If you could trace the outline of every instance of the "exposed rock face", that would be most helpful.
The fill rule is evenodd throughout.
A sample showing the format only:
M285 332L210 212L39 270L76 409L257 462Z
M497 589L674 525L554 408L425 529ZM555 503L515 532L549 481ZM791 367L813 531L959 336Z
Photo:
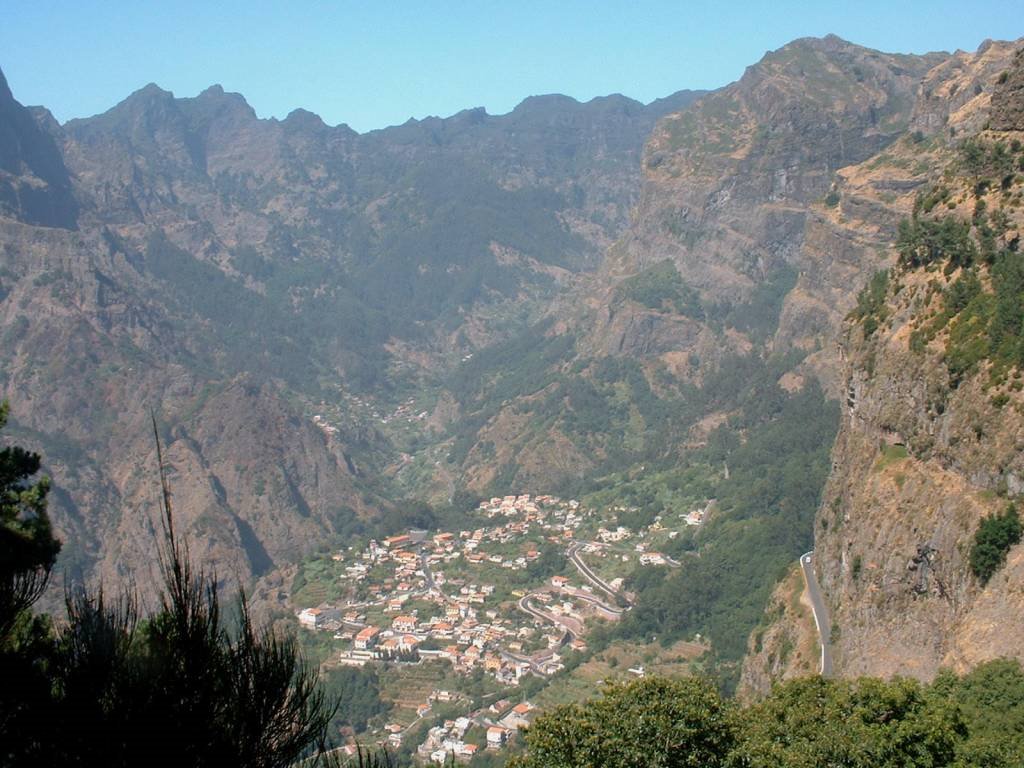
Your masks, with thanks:
M741 294L774 268L797 257L808 208L828 193L835 170L868 158L898 137L907 125L918 80L940 57L890 56L830 38L797 40L751 66L738 82L704 98L692 108L662 119L645 150L646 185L641 208L623 251L623 266L638 266L671 255L687 282L718 297Z
M776 337L777 346L813 349L835 333L851 299L850 285L860 283L879 263L868 244L835 227L831 212L822 202L832 187L839 169L872 156L903 133L910 118L919 79L944 56L894 56L865 49L833 37L799 40L768 54L735 84L709 95L690 108L660 121L644 153L645 184L638 212L624 241L609 254L602 277L609 283L670 257L686 283L698 289L706 302L745 302L755 289L790 269L797 274L796 284L786 294ZM594 335L600 338L625 321L620 310L595 326ZM703 360L712 365L722 351L742 348L727 342L705 346ZM663 343L651 351L657 355L669 347L693 349L693 333L681 333L674 345ZM819 374L832 362L829 350L817 366Z
M995 131L1024 131L1024 49L1020 49L1015 56L1011 67L1000 74L993 92L989 127Z
M967 556L980 518L1005 506L996 489L1023 470L1020 448L1024 445L1024 422L1017 407L996 408L978 379L949 392L946 366L908 353L905 347L906 328L897 318L894 331L872 351L858 349L853 360L850 401L833 454L836 469L827 485L816 536L816 552L823 589L830 600L838 639L835 648L837 672L846 675L908 675L928 679L943 665L962 670L985 659L1024 655L1017 638L1024 627L1024 599L1017 587L1024 572L1024 552L1012 552L1008 566L982 590L968 568ZM873 352L875 369L869 377L863 369Z
M33 224L69 228L74 226L77 213L77 205L72 194L70 179L58 146L44 126L52 126L55 122L47 111L39 109L34 113L16 102L1 70L0 73L0 214L16 217Z
M136 576L144 593L151 585L148 570L155 557L158 478L149 412L154 409L162 423L177 515L196 555L214 566L223 578L242 581L311 548L334 528L343 509L368 513L345 461L343 442L329 438L286 401L280 383L245 375L213 381L187 366L188 352L161 308L144 300L145 289L118 255L109 253L101 239L82 232L38 228L5 220L0 223L0 236L6 244L5 301L0 306L5 354L3 373L4 395L12 401L12 433L22 441L45 451L46 470L57 481L52 507L64 543L63 564L73 572L117 578Z
M777 586L766 608L766 624L752 634L743 666L738 692L741 697L749 699L769 690L773 682L814 674L820 671L820 650L817 631L800 567L796 565Z
M973 53L958 51L930 71L921 82L911 122L911 131L919 131L927 136L938 134L954 140L963 135L977 133L990 118L989 104L1000 89L999 76L1010 65L1014 44L986 41Z
M553 303L551 313L578 340L561 370L583 358L621 357L639 361L649 372L662 367L684 382L700 382L727 354L798 350L808 353L798 372L816 376L833 397L842 389L834 340L861 284L889 258L881 247L890 240L899 216L885 206L885 216L865 210L855 226L845 224L846 194L831 205L827 195L843 182L842 169L872 157L905 134L914 109L920 78L949 55L899 56L866 49L833 37L799 40L768 54L738 81L659 121L643 151L643 190L628 230L578 291ZM480 442L512 447L509 456L529 456L534 472L519 466L518 482L544 488L572 476L561 471L566 435L546 441L527 420L498 416L480 432ZM696 291L701 312L682 312L621 298L621 285L668 259L686 287ZM575 439L575 453L600 457L601 445ZM729 307L743 309L749 304L748 322L730 321ZM535 406L530 402L512 400L507 408L528 413ZM877 189L864 196L851 191L851 198L877 200ZM909 173L886 182L906 186ZM489 474L479 473L477 488L484 488ZM474 477L474 453L466 470ZM904 192L922 182L911 179Z

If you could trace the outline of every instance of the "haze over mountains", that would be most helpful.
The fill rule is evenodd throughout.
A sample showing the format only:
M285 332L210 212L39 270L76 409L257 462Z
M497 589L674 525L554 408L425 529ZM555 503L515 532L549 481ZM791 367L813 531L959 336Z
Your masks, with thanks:
M66 503L56 515L70 542L68 561L90 569L97 559L127 571L148 559L149 439L143 425L152 406L168 426L178 505L230 571L244 577L304 551L353 510L369 516L388 500L363 496L349 446L388 453L379 435L357 432L329 441L294 406L294 396L318 396L327 387L382 391L477 348L594 264L625 223L638 186L640 148L657 118L698 96L684 91L648 106L615 96L580 104L562 96L530 98L508 116L492 117L478 109L359 136L345 127L329 128L310 113L296 111L286 121L258 120L243 98L214 86L193 99L179 99L151 84L103 115L58 126L42 109L26 110L3 88L5 247L5 392L16 402L14 421L41 441Z
M933 675L939 664L1021 653L978 627L1020 627L1022 603L1001 581L986 588L972 581L961 556L980 519L1020 485L1013 425L998 429L981 381L959 389L951 413L984 411L994 429L903 421L925 398L901 350L911 326L876 351L847 320L870 276L895 263L899 221L954 165L961 138L985 132L994 92L1001 139L1024 130L1010 85L1018 43L985 43L976 54L885 55L833 37L796 40L752 65L739 81L709 94L682 91L646 106L617 95L582 104L562 96L532 97L502 117L472 110L360 135L298 110L282 121L258 119L242 97L214 86L194 98L177 98L151 84L102 115L58 125L43 108L23 108L0 78L0 393L12 403L12 435L43 452L57 487L53 508L69 570L110 579L145 574L151 559L155 460L148 420L154 409L166 442L176 507L199 556L239 582L263 576L362 525L418 523L411 499L457 506L478 495L518 491L589 493L609 504L634 507L636 525L648 525L695 488L719 503L717 515L680 550L700 550L681 570L638 580L639 603L620 629L628 637L707 635L732 673L749 650L744 679L749 691L807 668L808 658L784 657L781 647L810 645L806 618L762 614L771 593L785 607L788 567L817 540L830 559L819 567L842 632L839 671ZM945 551L947 594L913 592L896 577L924 540ZM870 498L862 493L878 467L878 445L907 448L925 480L899 482ZM933 633L963 636L901 657L879 655L884 638L930 621ZM1019 179L1011 172L997 203L1019 230ZM999 471L984 472L965 458L988 440ZM916 453L912 434L941 434L944 454ZM411 402L407 425L380 418ZM965 493L977 500L968 513L956 505Z

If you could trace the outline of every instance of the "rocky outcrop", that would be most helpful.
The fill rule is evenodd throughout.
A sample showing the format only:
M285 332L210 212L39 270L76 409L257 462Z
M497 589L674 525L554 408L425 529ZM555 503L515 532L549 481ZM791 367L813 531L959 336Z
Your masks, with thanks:
M751 634L737 692L740 699L751 700L768 692L774 682L818 673L820 669L820 650L818 634L800 565L795 565L776 587L766 607L764 623Z
M14 98L2 71L0 71L0 214L18 218L29 223L50 227L72 228L75 224L78 206L72 192L71 181L59 148L47 129L56 124L51 115L44 109L30 110L19 104Z
M765 56L735 83L660 121L644 151L645 184L638 212L623 242L610 252L601 277L608 284L670 257L686 284L698 290L705 304L746 302L758 287L777 282L782 306L776 336L777 346L813 349L835 333L851 299L850 285L861 282L878 264L869 240L838 229L825 200L841 168L867 159L903 134L911 115L918 80L944 56L895 56L872 51L833 37L798 40ZM726 338L701 359L712 366L723 351L739 349ZM592 335L603 338L610 329L608 321L596 323ZM686 333L677 337L676 349L690 349L693 341ZM795 286L780 277L790 271L796 274Z
M1024 48L1017 52L1010 67L999 74L993 91L989 123L989 129L996 131L1024 131Z
M853 345L846 412L833 454L834 467L817 520L816 553L822 584L832 606L837 670L843 675L908 675L930 679L942 665L961 670L986 659L1023 654L1014 638L1024 627L1024 597L1017 588L1024 563L1024 552L1012 552L1006 569L982 589L973 576L966 560L981 516L1003 510L1007 494L1017 494L1024 465L1019 448L1024 444L1024 423L1020 398L1012 394L1001 406L980 376L951 389L948 370L938 355L918 355L906 349L913 294L923 289L923 284L902 288L892 329L874 343Z
M1017 44L987 41L974 52L958 51L930 71L922 80L909 128L926 136L939 136L945 140L957 140L965 134L976 134L990 118L989 104L1000 88L999 78L1009 65Z

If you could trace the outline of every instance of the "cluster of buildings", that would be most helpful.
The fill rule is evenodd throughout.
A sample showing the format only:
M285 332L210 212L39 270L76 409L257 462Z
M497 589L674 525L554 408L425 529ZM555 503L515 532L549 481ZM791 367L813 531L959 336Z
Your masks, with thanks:
M466 742L465 737L472 724L471 720L467 717L460 717L454 720L447 721L442 725L431 728L425 740L417 749L418 756L439 764L443 764L452 756L464 759L471 759L477 752L479 748L478 744Z
M339 432L338 427L331 423L332 419L336 423L347 420L353 412L361 414L364 419L368 416L372 420L385 424L396 422L412 423L425 421L429 414L424 410L417 410L417 406L414 398L410 398L399 405L390 413L381 413L373 399L347 393L340 393L348 408L340 408L336 405L323 400L316 407L321 411L313 415L312 419L315 425L328 435L333 436Z
M565 501L553 496L512 495L483 501L479 509L493 523L474 530L441 532L429 537L423 530L371 541L361 552L333 554L335 561L344 562L342 580L357 588L360 596L341 605L323 605L298 612L299 623L308 629L333 631L335 639L352 642L337 658L341 664L360 665L377 660L417 661L431 658L449 662L456 671L468 673L480 668L503 684L517 685L525 674L554 672L561 667L557 649L564 640L564 631L519 611L499 612L497 602L521 598L526 592L512 592L484 579L469 581L475 566L488 565L495 579L493 568L524 570L540 557L540 547L570 543L587 514L575 500ZM549 613L577 617L567 600L548 606ZM542 665L532 663L531 653L549 650Z
M665 555L657 552L644 552L639 555L639 563L642 565L656 565L660 566L669 564Z
M310 630L329 631L344 647L334 659L344 665L362 665L385 659L407 664L432 659L446 662L460 674L482 670L504 686L517 686L525 675L548 675L562 668L563 649L586 649L582 636L587 618L595 615L615 622L624 610L610 604L602 589L621 590L621 578L602 583L578 558L579 554L637 560L643 565L678 565L661 553L652 551L647 533L607 522L601 527L577 501L525 494L490 498L478 506L486 522L476 529L438 532L415 531L368 542L365 547L331 555L338 564L333 575L349 588L347 601L299 610L299 623ZM416 753L425 761L469 760L481 750L503 748L532 717L532 706L498 701L493 707L448 721L431 729ZM582 577L583 586L572 585L578 575L567 567L568 576L556 574L533 583L521 576L509 577L513 583L530 585L513 588L501 572L527 569L547 551L567 552ZM397 746L412 728L391 724L387 741ZM417 705L417 721L430 715L432 700ZM658 518L649 530L654 534L665 531ZM709 506L695 512L702 520ZM620 544L628 541L628 555Z
M530 662L517 660L502 652L502 648L521 648L522 639L535 637L536 631L533 627L515 627L511 619L501 619L493 610L479 620L471 607L464 616L459 613L438 615L422 620L413 615L397 615L386 628L369 624L352 630L346 629L336 635L340 639L352 639L352 648L340 653L338 658L341 664L362 666L368 662L381 659L413 661L436 659L449 662L456 671L468 673L480 668L504 684L515 685L531 670Z
M482 748L489 750L500 750L510 743L520 729L529 725L536 713L535 707L527 701L511 706L507 700L502 700L487 708L453 720L447 720L442 724L430 729L425 740L417 747L417 755L423 760L445 765L452 757L460 761L470 760ZM474 731L477 737L474 741L467 740L467 735Z
M627 528L621 525L612 530L600 526L597 531L596 538L603 543L618 543L630 538L633 533Z
M544 511L553 509L562 512L562 516L572 519L577 516L580 506L578 500L570 500L564 503L560 498L549 495L532 496L528 494L521 495L509 495L502 497L496 497L480 502L479 510L491 519L500 516L523 518L533 515L535 520L546 516Z
M381 423L387 424L393 421L403 421L407 422L422 421L426 419L428 415L428 411L422 411L416 412L414 399L411 398L404 403L398 406L395 411L380 418Z

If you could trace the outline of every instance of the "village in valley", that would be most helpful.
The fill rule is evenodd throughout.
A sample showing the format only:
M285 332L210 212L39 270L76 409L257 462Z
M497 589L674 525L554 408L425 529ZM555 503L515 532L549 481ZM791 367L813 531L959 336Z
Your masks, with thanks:
M700 525L710 505L678 514L679 520L664 526L660 518L644 530L635 532L603 520L578 502L547 495L516 494L484 500L476 511L477 527L447 531L412 530L329 553L308 568L312 583L292 594L299 625L330 645L324 667L382 665L413 671L435 670L438 681L456 679L454 686L423 689L422 700L406 702L405 717L384 724L376 740L414 753L422 762L469 761L482 750L502 751L538 711L525 694L565 668L566 660L587 652L587 632L603 622L618 622L631 606L632 596L623 589L623 578L638 566L678 567L678 563L656 548L677 536L681 527ZM489 688L485 702L459 693L457 681L472 679ZM424 720L438 721L424 733ZM643 666L626 673L643 676ZM441 711L454 715L438 719Z

